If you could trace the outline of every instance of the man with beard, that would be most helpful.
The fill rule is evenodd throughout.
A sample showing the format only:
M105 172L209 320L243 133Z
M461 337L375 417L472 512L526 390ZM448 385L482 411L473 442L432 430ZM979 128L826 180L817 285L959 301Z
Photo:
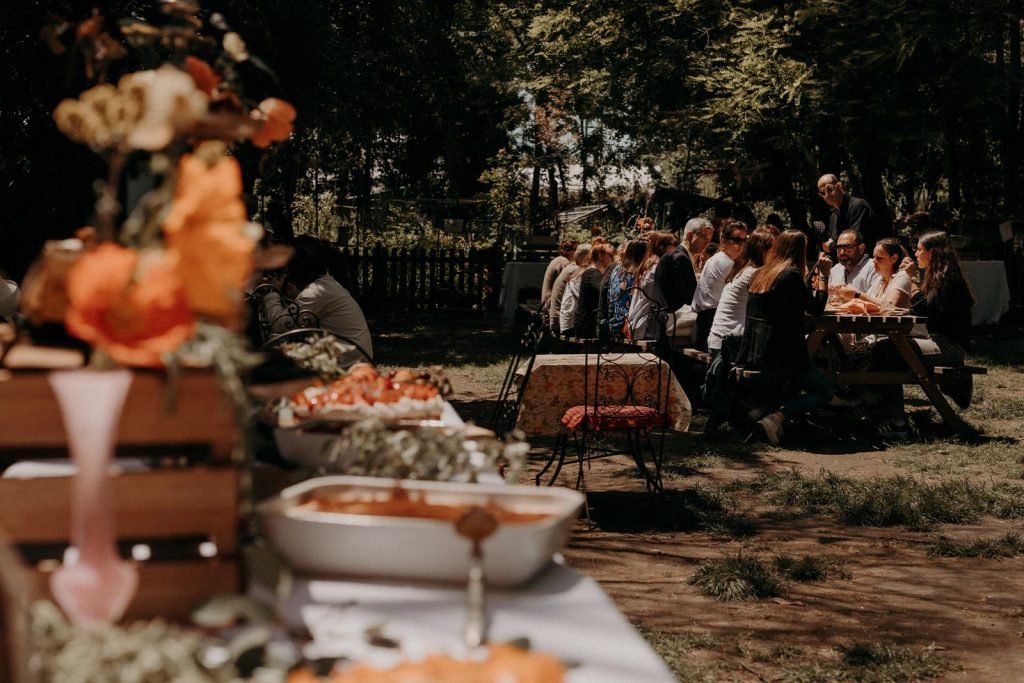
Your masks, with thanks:
M875 269L871 256L866 253L866 246L862 237L858 231L853 229L848 229L839 234L836 246L836 250L840 267L835 267L831 269L829 277L829 287L836 285L848 285L862 292L866 292L872 287L879 276Z

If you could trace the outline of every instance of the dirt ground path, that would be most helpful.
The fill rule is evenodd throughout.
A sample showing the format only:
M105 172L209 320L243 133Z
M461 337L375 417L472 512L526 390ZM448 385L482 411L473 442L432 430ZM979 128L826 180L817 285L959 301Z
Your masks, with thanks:
M937 681L1024 681L1024 556L998 559L935 557L927 552L939 536L966 541L1024 532L1023 520L985 516L970 524L940 526L917 532L902 526L883 527L842 524L831 514L784 515L762 495L746 493L728 496L728 513L748 526L741 534L684 522L667 524L657 516L677 517L680 509L656 510L625 455L595 461L585 473L594 527L581 520L565 554L569 563L595 577L627 616L671 663L682 681L825 681L847 676L838 664L840 649L854 643L893 644L943 661ZM899 476L925 481L958 478L980 483L1022 478L1021 449L1015 444L1022 422L1006 406L1024 407L1020 367L983 380L975 422L982 421L995 440L974 450L942 440L896 448L844 447L840 453L779 450L760 445L737 450L734 441L721 444L695 433L671 440L666 450L666 487L672 500L686 508L693 492L725 490L731 482L748 482L765 473L793 471L808 477L826 471L857 481ZM746 602L723 602L704 595L688 582L702 563L741 553L763 557L825 555L843 567L845 577L810 583L788 582L782 597ZM470 374L454 376L459 410L483 422L493 405L494 386ZM538 470L546 457L542 443L532 454L530 475ZM572 487L576 476L575 464L567 464L558 483ZM850 677L845 680L916 680L912 668L908 677ZM812 443L829 435L803 435Z

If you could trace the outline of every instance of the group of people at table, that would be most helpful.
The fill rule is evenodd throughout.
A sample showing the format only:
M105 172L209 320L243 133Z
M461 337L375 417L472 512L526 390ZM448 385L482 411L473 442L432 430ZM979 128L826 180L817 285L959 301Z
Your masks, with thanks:
M695 316L691 343L712 357L701 391L710 413L709 429L716 430L733 410L727 370L736 365L772 372L777 388L769 402L749 414L769 442L778 445L786 420L825 406L861 406L874 412L874 427L882 436L905 437L914 433L904 409L902 385L867 387L859 394L836 395L828 378L809 358L806 343L806 314L821 315L827 306L852 314L895 313L925 317L928 321L912 334L914 350L927 368L962 365L970 347L972 294L948 234L938 230L920 235L912 255L894 237L876 237L871 225L872 211L865 201L848 196L834 174L819 179L818 193L831 208L830 222L818 241L799 230L785 229L776 215L756 226L730 219L717 226L702 217L687 221L680 240L673 232L655 230L649 221L640 225L635 237L615 247L599 237L586 245L566 240L544 274L540 308L554 334L588 340L655 340L676 333L678 320ZM843 340L850 358L865 370L894 371L907 369L904 360L885 335ZM970 384L946 390L962 408L970 403Z

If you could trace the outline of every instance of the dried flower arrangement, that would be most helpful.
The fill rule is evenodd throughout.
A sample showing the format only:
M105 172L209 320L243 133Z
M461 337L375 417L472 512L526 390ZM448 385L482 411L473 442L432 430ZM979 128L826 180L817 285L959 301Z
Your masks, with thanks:
M203 339L218 344L231 339L208 331L211 324L235 331L240 326L244 291L253 269L255 247L264 231L247 219L240 165L229 153L229 145L247 140L259 148L289 137L296 112L290 104L272 97L256 102L244 98L239 69L245 62L266 70L219 14L205 15L194 0L161 0L154 24L129 18L112 27L99 13L76 25L58 22L43 30L43 37L55 52L77 52L86 68L86 77L98 82L75 99L64 99L53 112L56 125L68 138L86 145L103 158L109 172L99 184L92 225L78 231L77 239L49 245L25 283L25 313L33 323L63 323L69 333L94 347L94 366L110 359L122 365L153 367L172 365L187 340ZM154 182L136 201L124 184L127 168ZM142 63L153 67L129 72L128 66ZM114 84L110 74L123 73Z

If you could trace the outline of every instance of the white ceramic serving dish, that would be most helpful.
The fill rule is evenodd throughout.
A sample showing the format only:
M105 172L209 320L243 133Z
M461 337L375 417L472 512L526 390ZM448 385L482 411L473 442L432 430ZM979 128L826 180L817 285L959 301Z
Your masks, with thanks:
M346 499L385 499L397 485L431 503L457 505L493 503L515 511L547 513L551 515L535 522L502 525L483 544L486 581L493 586L521 585L540 572L565 545L584 498L578 491L558 488L409 481L347 476L326 476L293 485L257 506L265 536L290 566L302 573L461 582L467 578L470 543L456 533L453 523L439 520L311 511L298 507L308 494L316 492Z

